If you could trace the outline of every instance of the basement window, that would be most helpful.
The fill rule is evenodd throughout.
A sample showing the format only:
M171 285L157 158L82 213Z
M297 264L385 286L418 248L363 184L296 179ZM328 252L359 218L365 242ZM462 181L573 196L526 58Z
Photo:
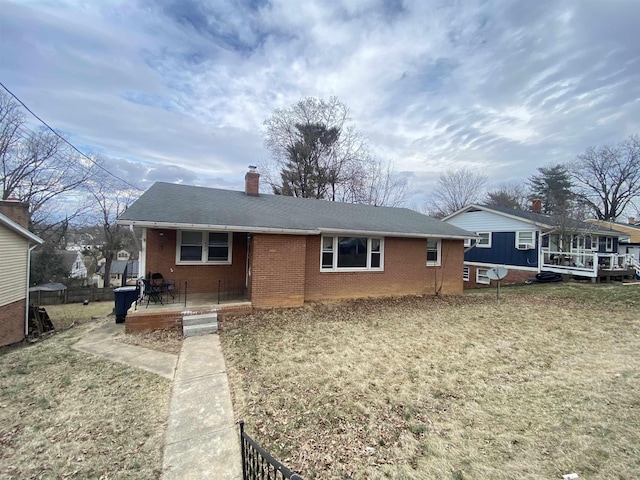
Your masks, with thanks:
M321 271L383 271L383 249L384 239L379 237L323 236L322 235L321 246Z
M231 264L232 254L232 233L225 232L193 231L184 230L178 232L177 238L176 261L177 264Z
M488 269L484 268L478 268L476 271L476 283L481 284L490 284L490 280L488 276L487 277Z

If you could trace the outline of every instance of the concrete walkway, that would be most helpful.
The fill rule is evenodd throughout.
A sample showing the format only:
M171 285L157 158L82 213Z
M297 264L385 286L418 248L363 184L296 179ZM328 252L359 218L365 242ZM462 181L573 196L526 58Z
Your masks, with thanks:
M218 335L211 334L184 339L174 382L164 456L162 480L192 479L241 480L242 474L239 434L234 421L230 392L227 380L226 369Z
M174 381L168 423L163 463L163 480L183 479L188 480L213 479L220 480L240 480L242 476L240 446L238 429L235 424L224 359L218 335L214 334L185 338L179 356L117 342L117 337L124 334L124 324L115 324L112 320L89 331L72 347L80 351L146 370Z
M173 354L165 353L116 341L118 336L124 335L124 324L117 324L112 320L87 332L84 337L73 346L74 349L142 369L173 381L175 372L178 356Z

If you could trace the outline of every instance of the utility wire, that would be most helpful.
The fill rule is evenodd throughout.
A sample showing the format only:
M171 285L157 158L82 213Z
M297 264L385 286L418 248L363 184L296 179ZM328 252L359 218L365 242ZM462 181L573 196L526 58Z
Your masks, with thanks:
M0 86L5 90L29 112L33 116L49 129L52 133L58 137L84 158L85 158L95 166L130 187L140 192L142 189L130 183L129 182L113 173L82 152L66 139L52 128L52 127L37 115L21 100L0 81Z

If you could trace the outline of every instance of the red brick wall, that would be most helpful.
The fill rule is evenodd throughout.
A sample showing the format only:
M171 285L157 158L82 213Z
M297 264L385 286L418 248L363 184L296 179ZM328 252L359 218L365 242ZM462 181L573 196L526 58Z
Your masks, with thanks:
M524 284L529 279L535 277L536 272L532 271L526 271L510 269L507 266L508 274L501 282L501 286L519 284ZM489 285L476 283L476 273L478 268L492 268L490 267L485 267L469 266L470 271L469 274L469 281L464 283L464 288L480 288L491 287L495 288L497 284L493 279Z
M12 220L19 225L26 229L29 227L29 203L10 200L0 200L0 212Z
M229 281L234 285L244 286L245 282L247 241L246 233L233 232L232 265L176 265L176 242L177 232L173 230L164 230L148 229L146 244L146 272L140 272L144 275L149 272L159 272L166 278L174 279L181 290L185 287L183 282L188 281L188 292L193 293L201 293L216 292L218 288L218 280Z
M22 299L0 307L0 347L21 341L25 338L24 332L26 300Z
M305 264L307 241L305 236L291 235L279 235L255 234L252 241L251 264L251 300L254 307L261 308L301 306L305 299Z
M458 294L462 292L462 279L463 241L442 241L442 267L426 266L426 239L397 238L387 237L384 244L384 272L320 272L320 236L308 236L307 240L305 300L311 301L336 299L417 294L435 294L438 289L441 294Z

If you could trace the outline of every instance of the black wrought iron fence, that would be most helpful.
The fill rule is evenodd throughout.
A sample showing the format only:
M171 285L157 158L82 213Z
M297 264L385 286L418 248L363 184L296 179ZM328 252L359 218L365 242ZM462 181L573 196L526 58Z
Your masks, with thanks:
M293 472L275 459L252 439L244 430L244 421L239 422L241 445L241 449L243 473L243 480L303 480L301 476Z
M219 304L223 301L244 300L246 297L246 289L244 282L240 282L228 279L218 279L217 303Z

